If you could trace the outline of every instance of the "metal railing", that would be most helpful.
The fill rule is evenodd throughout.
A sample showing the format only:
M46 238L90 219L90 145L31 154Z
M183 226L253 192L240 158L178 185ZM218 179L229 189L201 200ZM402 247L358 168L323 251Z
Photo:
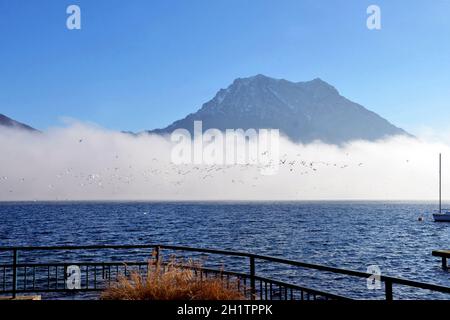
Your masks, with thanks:
M275 300L308 300L349 299L345 296L323 291L257 274L257 267L264 263L274 263L278 266L283 266L303 268L311 272L319 271L333 274L359 278L364 280L374 275L365 272L350 270L256 254L232 251L157 244L150 245L114 245L68 246L14 247L0 247L0 291L0 295L10 294L13 298L20 293L76 293L102 291L122 274L126 276L131 272L147 273L150 263L144 259L140 261L119 258L118 250L126 258L130 256L138 257L151 256L155 264L162 260L162 250L195 254L206 254L232 258L247 259L247 272L239 272L216 268L201 267L195 270L202 277L221 277L228 284L233 280L237 281L239 287L248 299ZM450 287L408 280L384 275L380 275L378 280L384 283L384 299L393 300L393 285L409 287L413 289L423 289L450 295ZM80 287L73 289L67 288L68 270L69 266L77 266L80 271ZM71 261L70 257L76 252L81 252L88 261ZM106 251L112 252L110 257L103 253L101 257L93 257L86 253L93 252L99 253ZM44 261L49 258L56 259L51 256L57 254L56 260ZM11 263L1 263L4 260L8 260L8 255ZM20 261L23 254L26 261Z

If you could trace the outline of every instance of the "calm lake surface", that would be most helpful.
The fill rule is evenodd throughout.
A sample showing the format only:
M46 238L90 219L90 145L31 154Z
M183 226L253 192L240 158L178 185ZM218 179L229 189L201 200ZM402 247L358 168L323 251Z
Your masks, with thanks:
M383 274L450 286L450 273L442 270L440 259L431 256L432 249L450 249L450 223L434 223L430 214L436 207L434 203L330 202L301 202L223 203L145 203L141 202L67 203L0 203L0 246L88 245L101 244L135 244L158 243L243 251L362 271L366 271L369 265L378 265ZM336 278L309 272L302 274L275 266L262 266L257 271L271 275L285 277L302 284L306 283L312 287L349 295L350 285L355 286L355 298L379 297L383 292L368 292L363 278L349 284ZM428 291L414 292L401 288L395 288L395 294L403 298L425 298ZM418 217L424 214L425 221L419 222Z

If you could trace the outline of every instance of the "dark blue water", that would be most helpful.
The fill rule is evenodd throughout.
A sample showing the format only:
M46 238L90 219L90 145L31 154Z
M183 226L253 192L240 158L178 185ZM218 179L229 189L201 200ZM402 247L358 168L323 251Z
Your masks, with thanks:
M419 203L344 202L246 203L110 203L0 203L0 246L21 246L111 244L134 244L157 243L236 250L281 257L343 268L366 271L368 265L378 265L383 274L450 286L450 273L440 269L440 260L431 256L432 249L450 249L450 223L434 223L430 214L426 214L423 223L416 220L421 214L433 212L435 204ZM318 288L347 294L352 291L348 284L339 281L339 277L332 278L313 273L298 274L294 271L269 265L260 267L260 272L268 272L275 276L284 276ZM367 291L365 281L356 282L356 297L377 297L382 293ZM398 297L411 298L425 297L429 292L412 292L402 288L395 288Z

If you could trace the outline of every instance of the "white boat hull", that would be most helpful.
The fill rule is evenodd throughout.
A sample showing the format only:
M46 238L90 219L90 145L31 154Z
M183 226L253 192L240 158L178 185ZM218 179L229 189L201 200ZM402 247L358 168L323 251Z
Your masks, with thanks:
M436 222L450 222L450 213L445 213L441 214L433 214L433 217Z

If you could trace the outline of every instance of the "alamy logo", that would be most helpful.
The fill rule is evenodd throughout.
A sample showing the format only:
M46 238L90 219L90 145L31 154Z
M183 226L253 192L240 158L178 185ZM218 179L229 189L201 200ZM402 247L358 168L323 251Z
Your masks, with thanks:
M381 288L381 270L379 266L377 265L371 265L367 267L367 273L369 273L372 275L367 278L367 289L372 290L382 289Z
M217 129L209 129L203 132L201 121L194 121L194 137L187 129L177 129L172 132L171 137L171 141L176 143L172 150L171 157L172 164L195 164L218 165L253 165L258 166L262 175L272 175L277 173L279 165L279 129L249 129L245 131L242 129L228 129L223 132Z
M69 30L80 30L81 28L81 10L79 6L77 5L71 5L67 7L66 12L66 13L70 15L67 19L66 21L66 25Z
M70 290L81 289L81 271L79 266L75 265L71 265L67 267L67 269L66 274L67 272L66 288Z
M369 15L366 22L367 28L370 30L380 30L381 28L381 10L379 6L377 5L370 5L367 9L367 14Z

